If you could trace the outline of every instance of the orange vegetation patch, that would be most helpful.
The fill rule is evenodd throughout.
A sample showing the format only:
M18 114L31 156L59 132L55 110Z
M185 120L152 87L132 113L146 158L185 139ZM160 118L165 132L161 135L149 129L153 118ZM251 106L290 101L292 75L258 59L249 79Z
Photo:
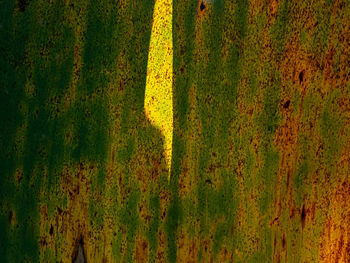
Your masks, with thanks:
M197 262L198 258L199 249L198 244L198 238L194 237L195 238L191 240L185 232L182 232L178 239L178 248L177 261L180 262L185 262L192 263Z
M350 181L345 181L336 188L333 198L333 202L330 203L329 214L325 223L323 227L323 231L320 240L319 249L320 247L320 262L350 262L350 202L349 204L350 196Z
M148 255L149 251L148 246L149 248L148 242L140 236L138 236L136 240L136 249L135 262L140 263L144 262L148 262Z

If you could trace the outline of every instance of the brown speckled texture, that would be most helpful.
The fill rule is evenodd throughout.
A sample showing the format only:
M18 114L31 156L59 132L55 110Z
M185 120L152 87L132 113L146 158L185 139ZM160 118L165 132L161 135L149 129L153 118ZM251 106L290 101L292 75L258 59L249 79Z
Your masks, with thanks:
M170 181L164 151L164 135L145 117L144 106L147 67L155 1L145 0L13 1L0 2L0 48L1 52L0 103L0 262L74 262L81 246L86 262L350 262L350 6L347 0L302 1L266 0L203 1L199 0L173 0L173 143Z

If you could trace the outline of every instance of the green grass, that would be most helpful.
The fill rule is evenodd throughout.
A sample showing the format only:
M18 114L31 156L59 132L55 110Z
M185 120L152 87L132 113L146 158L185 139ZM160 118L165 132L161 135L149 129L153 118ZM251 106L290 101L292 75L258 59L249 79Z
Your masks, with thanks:
M0 2L0 88L0 173L0 262L19 262L62 261L64 256L65 233L55 231L54 243L46 246L40 255L39 239L49 234L49 223L57 219L58 207L66 213L74 200L62 187L65 179L62 174L67 168L76 183L81 168L86 173L90 191L86 201L88 211L87 225L93 240L99 240L106 230L116 234L111 237L112 258L117 261L134 262L137 235L148 241L149 261L156 262L158 250L165 247L164 260L177 262L180 233L184 233L189 242L198 242L198 260L212 256L216 262L225 248L237 262L270 262L281 247L281 233L286 233L286 261L317 258L325 215L316 210L315 227L301 227L299 208L327 200L323 194L333 191L343 168L338 163L348 137L348 125L340 101L350 94L349 85L333 92L321 62L330 46L337 47L331 74L340 74L345 67L341 55L345 47L338 36L342 33L341 17L343 10L332 13L334 1L311 5L316 10L314 25L299 14L308 14L308 5L282 1L277 8L276 17L267 3L258 7L250 1L212 1L201 14L196 1L174 1L173 35L174 39L174 134L171 178L167 180L161 133L146 120L143 109L148 53L154 1L126 1L125 6L112 0L67 2L30 0L24 12L19 10L17 1ZM305 83L298 83L298 72L304 64L296 65L288 62L287 46L306 57L314 57L319 64L305 69ZM179 179L189 178L188 193L179 188ZM46 220L46 229L40 234L40 220ZM159 231L165 232L165 244L159 242ZM282 130L282 125L296 125L297 135L294 128ZM282 107L287 98L291 100L289 109ZM282 132L296 137L279 139ZM91 247L101 250L104 244L98 242ZM43 207L47 208L47 218L39 213ZM141 206L149 217L145 220L141 215ZM209 242L209 252L204 250L203 241ZM313 244L309 252L305 248L306 241ZM323 188L328 175L331 184ZM270 223L279 215L278 223ZM290 43L296 37L298 44ZM274 248L274 236L278 239Z

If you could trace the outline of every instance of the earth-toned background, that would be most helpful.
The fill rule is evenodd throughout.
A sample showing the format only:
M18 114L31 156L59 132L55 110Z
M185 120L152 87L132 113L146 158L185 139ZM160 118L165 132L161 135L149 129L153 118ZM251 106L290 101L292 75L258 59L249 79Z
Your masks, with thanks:
M173 0L173 109L174 115L171 172L169 181L162 135L144 115L144 102L148 56L153 17L154 0L2 0L0 7L0 262L78 262L77 255L82 254L87 262L350 262L350 2L346 0L291 1L285 0L241 0L223 1Z

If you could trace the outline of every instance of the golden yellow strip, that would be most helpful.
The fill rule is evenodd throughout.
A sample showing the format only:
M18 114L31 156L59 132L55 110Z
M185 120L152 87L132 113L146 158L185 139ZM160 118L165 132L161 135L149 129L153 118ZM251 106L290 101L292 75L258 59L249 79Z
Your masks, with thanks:
M159 128L164 138L164 148L168 171L168 180L170 177L172 150L173 128L173 94L172 87L173 65L173 52L172 29L172 0L156 0L154 8L153 23L149 51L144 107L146 116L155 127Z

